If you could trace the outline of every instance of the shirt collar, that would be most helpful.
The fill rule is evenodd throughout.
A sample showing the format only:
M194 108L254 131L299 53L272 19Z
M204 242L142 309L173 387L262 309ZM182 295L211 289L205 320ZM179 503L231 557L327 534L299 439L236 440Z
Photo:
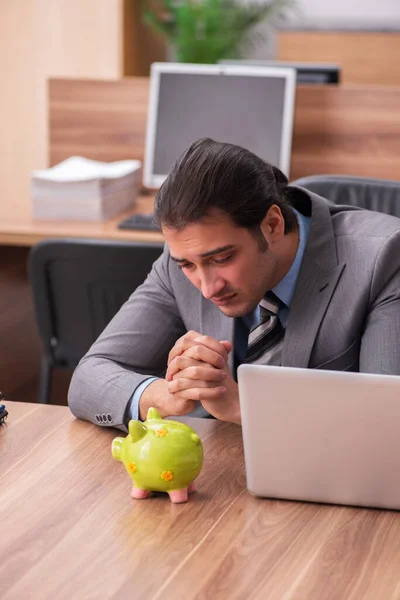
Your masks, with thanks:
M284 277L272 290L279 299L289 308L292 300L304 253L310 229L311 222L311 218L303 215L293 208L292 209L296 215L299 227L299 243L295 258L288 272Z

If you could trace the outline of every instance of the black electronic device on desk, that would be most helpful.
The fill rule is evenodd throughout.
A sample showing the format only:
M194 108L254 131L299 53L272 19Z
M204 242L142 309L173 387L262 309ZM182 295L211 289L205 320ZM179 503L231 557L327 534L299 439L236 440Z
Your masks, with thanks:
M5 421L8 415L8 412L4 404L0 404L0 425L2 425ZM4 399L4 393L3 395L0 391L0 401Z
M152 214L143 214L137 213L131 215L119 223L118 225L118 229L133 230L161 231L159 227L155 221Z
M313 62L296 62L280 61L245 59L224 59L219 61L220 64L254 67L287 68L294 68L296 71L296 76L297 84L318 84L322 85L333 84L339 84L341 76L341 69L340 65L335 63Z

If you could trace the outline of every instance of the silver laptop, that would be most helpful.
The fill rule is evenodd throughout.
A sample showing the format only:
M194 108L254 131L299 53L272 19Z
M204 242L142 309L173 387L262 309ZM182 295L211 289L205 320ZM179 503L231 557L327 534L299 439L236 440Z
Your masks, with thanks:
M238 370L238 377L247 483L248 490L258 496L274 498L396 509L400 509L400 377L393 376L254 365L241 365Z

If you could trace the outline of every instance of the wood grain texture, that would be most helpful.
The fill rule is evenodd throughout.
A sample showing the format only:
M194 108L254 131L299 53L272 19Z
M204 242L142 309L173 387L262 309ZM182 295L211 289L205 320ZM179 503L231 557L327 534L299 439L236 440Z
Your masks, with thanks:
M156 231L144 231L122 230L118 229L118 223L133 212L146 213L152 212L154 204L154 196L143 195L138 198L134 209L129 210L108 221L103 222L66 221L56 220L38 220L30 218L5 218L0 221L0 244L16 246L30 246L46 238L90 238L116 240L130 240L147 242L160 241L164 240L162 234Z
M136 77L113 81L66 79L50 79L48 88L49 100L49 163L53 165L74 154L79 154L88 158L109 161L133 158L143 160L144 152L149 86L148 78Z
M394 179L400 179L400 87L362 86L297 86L293 137L291 179L311 174L347 174ZM53 79L49 85L50 161L52 165L76 152L92 158L102 160L116 160L126 158L137 158L142 160L144 152L149 80L140 77L108 82Z
M152 30L142 22L142 12L141 3L136 0L123 0L124 8L124 16L123 20L124 26L124 42L123 46L124 54L124 76L148 76L150 72L150 66L152 62L161 61L166 60L166 45L160 35L156 35Z
M400 54L400 32L384 32L292 31L281 31L276 35L277 55L278 60L316 62L331 62L338 63L342 70L342 82L346 84L350 83L390 85L400 85L400 64L398 58Z
M297 86L292 152L291 178L295 179L306 175L323 174L342 174L400 180L400 87L354 86Z
M123 75L122 62L123 29L122 22L122 0L99 2L95 0L58 0L54 2L43 0L1 0L0 17L0 69L3 76L0 98L1 127L0 144L1 167L0 172L0 218L27 218L31 215L29 197L30 175L32 170L47 167L48 146L47 125L47 80L49 76L72 77L119 78Z
M400 180L400 87L372 86L297 86L292 150L291 179L317 174L344 174ZM131 158L142 160L144 155L149 83L147 78L136 77L121 80L51 79L49 83L49 152L50 164L54 164L74 154L82 155L95 159L109 161ZM0 219L0 244L30 245L46 237L98 237L108 239L134 239L146 241L160 241L160 234L151 232L119 231L116 226L125 214L105 223L91 223L60 221L38 221L16 213ZM136 212L152 212L154 196L141 196L136 207Z
M129 479L122 466L111 458L110 444L117 432L74 420L67 408L8 402L10 416L6 426L0 429L0 503L4 516L0 546L0 573L3 600L33 597L62 599L79 598L134 598L138 600L158 599L275 600L302 599L357 600L398 599L400 591L400 513L395 512L280 501L255 498L245 491L244 466L240 427L211 420L186 420L201 436L205 450L205 463L198 480L198 491L187 504L173 505L165 495L159 495L144 501L133 501L129 495Z

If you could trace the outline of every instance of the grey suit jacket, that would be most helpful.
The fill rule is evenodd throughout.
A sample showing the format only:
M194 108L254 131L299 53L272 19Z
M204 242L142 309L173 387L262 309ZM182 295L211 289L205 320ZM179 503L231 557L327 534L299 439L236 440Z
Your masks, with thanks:
M311 214L311 228L287 323L281 365L288 366L393 374L400 375L400 219L382 214L334 204L316 195L297 188L295 207L304 214ZM170 258L167 246L162 256L157 260L143 285L136 290L110 323L79 364L73 376L69 393L69 407L77 417L99 424L124 428L127 406L136 387L150 375L164 376L169 351L179 337L189 330L195 330L218 339L233 339L235 319L227 317L210 301L205 299Z

